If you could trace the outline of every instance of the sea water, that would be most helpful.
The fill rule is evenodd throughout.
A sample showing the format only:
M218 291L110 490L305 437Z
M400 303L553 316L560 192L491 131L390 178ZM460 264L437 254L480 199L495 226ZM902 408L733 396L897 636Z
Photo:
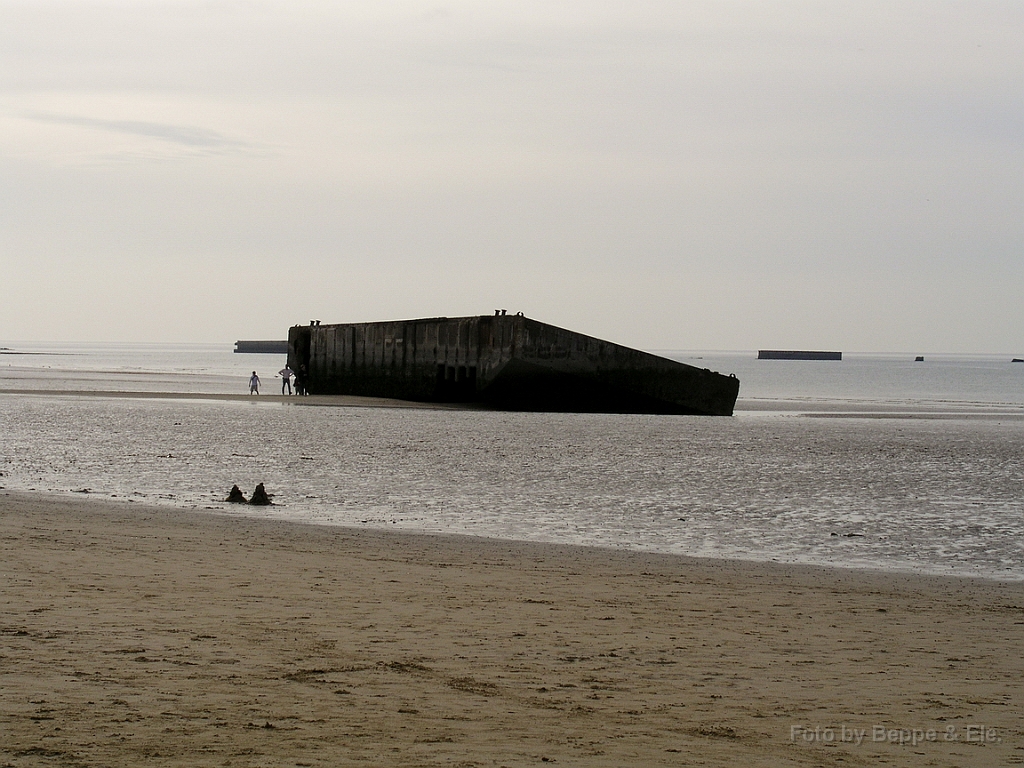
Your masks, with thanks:
M1024 367L1005 356L966 357L852 356L841 362L758 361L753 353L668 352L677 360L739 376L741 401L733 418L303 406L266 402L82 397L67 391L245 392L253 368L264 378L264 392L280 389L281 355L232 355L230 345L18 345L0 344L30 354L0 356L1 485L11 488L92 494L238 515L257 515L319 523L629 548L679 554L1024 579ZM275 496L273 507L234 506L222 501L233 483L250 492L259 481Z

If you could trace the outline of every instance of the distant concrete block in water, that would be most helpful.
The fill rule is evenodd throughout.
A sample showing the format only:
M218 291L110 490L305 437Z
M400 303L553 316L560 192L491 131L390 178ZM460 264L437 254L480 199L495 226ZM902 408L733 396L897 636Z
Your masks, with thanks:
M235 342L234 353L273 354L287 354L288 348L288 341L264 340L239 340Z
M738 379L550 325L518 315L497 314L493 316L418 319L386 322L292 327L289 332L288 364L294 371L303 371L309 394L352 395L393 398L424 402L476 402L507 410L583 412L731 415L740 388Z
M771 360L815 360L838 361L842 361L842 352L828 351L773 350L760 350L758 353L758 359Z

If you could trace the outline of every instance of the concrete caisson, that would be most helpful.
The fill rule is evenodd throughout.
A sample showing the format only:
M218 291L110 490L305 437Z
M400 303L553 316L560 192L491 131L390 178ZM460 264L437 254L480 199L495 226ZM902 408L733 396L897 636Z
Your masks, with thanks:
M291 327L288 342L288 364L296 371L304 370L307 390L312 394L334 394L385 397L428 402L477 402L507 410L732 415L740 384L737 378L716 373L516 315L496 315Z

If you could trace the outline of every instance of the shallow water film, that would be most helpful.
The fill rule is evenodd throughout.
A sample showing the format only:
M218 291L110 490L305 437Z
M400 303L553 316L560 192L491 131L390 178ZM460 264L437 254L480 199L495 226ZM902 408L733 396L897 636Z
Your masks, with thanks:
M367 526L643 549L670 553L1024 579L1024 420L1013 414L919 414L896 418L741 412L734 418L536 413L302 406L274 403L20 395L0 395L0 419L5 431L1 485L11 488L81 492L249 515L263 515L326 524ZM234 483L249 495L258 481L273 495L274 507L235 506L223 502Z

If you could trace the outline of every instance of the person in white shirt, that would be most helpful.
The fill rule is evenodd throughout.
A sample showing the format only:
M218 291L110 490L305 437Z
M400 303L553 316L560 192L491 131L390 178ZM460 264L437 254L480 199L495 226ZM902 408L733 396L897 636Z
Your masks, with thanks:
M294 372L287 366L278 373L282 378L282 395L284 395L287 387L287 394L292 395L291 378Z

